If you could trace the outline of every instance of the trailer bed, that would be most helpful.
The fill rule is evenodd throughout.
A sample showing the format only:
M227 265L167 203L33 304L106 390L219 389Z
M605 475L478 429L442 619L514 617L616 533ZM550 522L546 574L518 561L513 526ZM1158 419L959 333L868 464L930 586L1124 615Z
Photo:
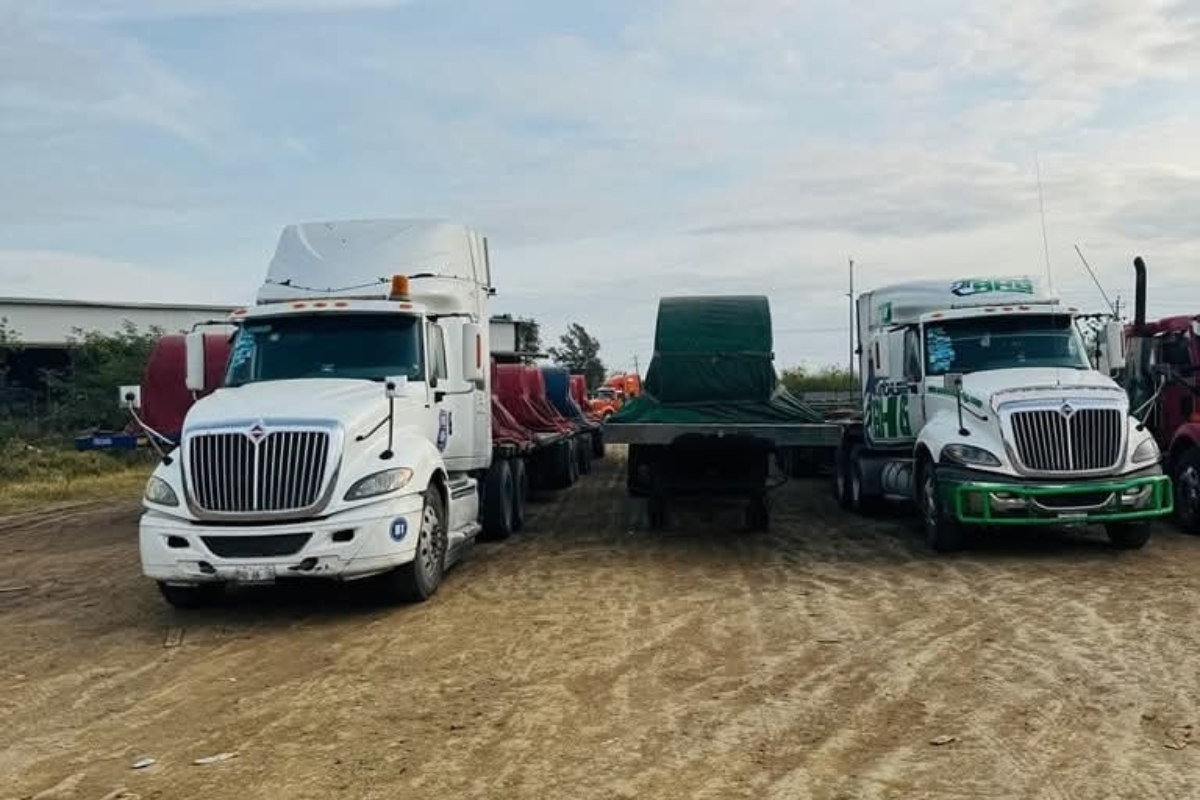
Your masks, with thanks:
M610 423L605 428L605 440L610 443L627 444L668 445L684 436L731 437L749 437L764 440L781 447L825 447L836 448L841 442L842 426L836 423L771 424L765 423L734 423L724 422L702 423Z

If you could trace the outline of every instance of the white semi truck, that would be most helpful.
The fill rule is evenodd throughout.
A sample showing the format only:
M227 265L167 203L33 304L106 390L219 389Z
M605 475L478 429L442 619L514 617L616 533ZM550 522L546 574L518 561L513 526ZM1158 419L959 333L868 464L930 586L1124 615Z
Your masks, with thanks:
M269 583L278 578L370 579L384 597L420 601L434 594L446 571L481 531L481 504L502 510L504 531L513 525L512 510L523 506L526 481L521 460L509 464L493 454L488 299L494 293L485 239L463 226L439 222L388 220L299 224L285 227L255 305L234 311L232 349L222 387L196 402L187 414L179 445L155 471L146 488L140 531L141 567L173 605L194 606L211 601L230 583ZM188 388L204 391L203 335L188 336Z
M1106 324L1098 337L1105 375L1093 367L1076 321L1078 313L1049 294L1035 278L1020 277L913 282L878 289L860 296L857 306L860 367L864 386L862 419L846 427L836 464L837 491L842 505L865 512L885 499L914 501L921 513L927 542L939 552L961 548L971 527L1103 524L1113 545L1122 548L1140 548L1149 538L1146 520L1171 513L1172 490L1160 467L1160 452L1150 432L1131 416L1126 395L1106 374L1123 363L1121 324Z

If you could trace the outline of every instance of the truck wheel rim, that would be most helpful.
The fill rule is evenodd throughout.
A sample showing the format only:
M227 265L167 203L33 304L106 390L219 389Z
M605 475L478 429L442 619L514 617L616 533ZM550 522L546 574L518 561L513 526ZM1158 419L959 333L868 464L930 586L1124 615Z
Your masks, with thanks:
M1200 511L1200 474L1195 467L1188 467L1179 475L1179 485L1182 490L1181 494L1184 502L1184 512L1191 516L1196 516Z
M419 555L424 573L431 578L435 578L440 570L442 551L441 543L438 534L438 519L436 510L431 506L427 506L423 512L419 551Z

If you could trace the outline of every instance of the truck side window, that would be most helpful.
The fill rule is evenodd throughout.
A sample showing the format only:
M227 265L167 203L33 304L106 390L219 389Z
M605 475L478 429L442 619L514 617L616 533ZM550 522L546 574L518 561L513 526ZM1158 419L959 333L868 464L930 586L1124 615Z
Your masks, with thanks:
M1172 334L1163 338L1160 342L1160 364L1182 367L1190 366L1191 360L1189 346L1189 340L1185 336L1178 334Z
M444 331L438 324L431 324L429 328L430 333L429 342L430 377L440 381L446 380L448 376Z
M910 381L919 381L922 376L922 360L919 329L915 327L910 327L905 331L904 346L904 377Z

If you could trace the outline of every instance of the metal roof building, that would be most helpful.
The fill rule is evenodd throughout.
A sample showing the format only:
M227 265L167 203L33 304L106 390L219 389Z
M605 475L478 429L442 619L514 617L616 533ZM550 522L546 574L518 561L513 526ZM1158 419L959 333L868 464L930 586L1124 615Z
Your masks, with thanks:
M223 320L236 306L146 303L116 303L36 298L0 298L0 318L10 331L15 332L23 348L64 348L79 330L114 333L122 329L127 321L141 330L157 327L167 332L187 331L197 322Z

